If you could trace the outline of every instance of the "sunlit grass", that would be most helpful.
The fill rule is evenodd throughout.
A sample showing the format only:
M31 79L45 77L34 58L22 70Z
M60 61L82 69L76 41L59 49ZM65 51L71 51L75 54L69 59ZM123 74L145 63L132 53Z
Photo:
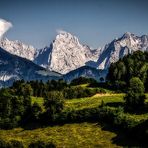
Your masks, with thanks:
M92 108L96 107L100 105L103 100L105 102L103 103L116 102L123 102L123 98L124 94L97 94L92 97L83 98L77 99L66 100L65 104L65 108L72 108L77 110L87 108Z
M37 103L42 106L43 106L43 98L41 97L36 97L32 96L31 98L32 100L32 104L36 102Z
M85 148L98 147L104 147L108 148L108 147L112 148L119 147L111 142L114 137L116 137L116 134L112 132L102 130L100 126L96 123L81 123L79 124L67 124L60 126L56 126L43 128L39 128L34 130L25 130L21 128L17 128L12 130L0 130L0 138L4 139L7 141L14 139L21 141L25 144L25 148L29 146L27 145L33 141L41 140L42 141L49 142L51 141L56 144L58 148L63 148L61 147L68 148L73 148L77 147L81 148L81 147Z

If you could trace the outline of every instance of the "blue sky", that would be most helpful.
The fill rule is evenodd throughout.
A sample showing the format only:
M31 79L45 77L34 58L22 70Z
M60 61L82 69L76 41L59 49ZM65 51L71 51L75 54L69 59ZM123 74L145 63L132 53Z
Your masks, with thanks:
M41 48L48 45L54 40L57 33L56 30L64 30L69 32L77 36L82 44L86 44L94 48L101 47L115 38L121 36L125 32L131 32L137 34L137 35L148 34L148 0L0 0L0 18L10 21L14 26L4 35L8 38L12 40L20 40L25 43L33 45L34 47Z

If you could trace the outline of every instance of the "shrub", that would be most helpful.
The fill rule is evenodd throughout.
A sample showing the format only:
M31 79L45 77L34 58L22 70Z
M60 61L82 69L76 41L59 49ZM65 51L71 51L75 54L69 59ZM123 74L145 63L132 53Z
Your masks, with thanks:
M8 148L8 144L2 139L0 139L0 148Z
M47 93L45 98L44 99L44 105L46 110L47 116L51 119L49 120L54 120L56 116L56 114L61 112L63 110L64 104L64 100L63 93L59 91L52 91Z
M42 113L42 109L40 105L36 102L32 105L31 110L32 119L36 120L39 119L40 114Z
M9 143L9 148L24 148L23 143L20 141L15 140L11 140Z
M145 89L144 88L143 82L137 77L135 77L131 79L130 82L127 94L126 95L124 98L124 99L126 103L126 108L132 110L137 109L141 107L143 107L144 103L144 101L146 98L144 92Z
M121 107L115 108L111 108L107 106L103 106L105 107L101 107L99 110L99 114L98 112L99 117L99 121L102 122L108 123L114 127L125 130L128 132L129 131L138 124L138 122L132 118L131 118L126 114L124 113L124 109Z

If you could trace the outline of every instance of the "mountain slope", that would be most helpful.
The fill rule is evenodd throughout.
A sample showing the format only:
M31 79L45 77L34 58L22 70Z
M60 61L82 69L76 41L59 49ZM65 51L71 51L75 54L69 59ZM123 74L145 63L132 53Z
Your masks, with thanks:
M126 55L134 52L135 51L139 50L144 51L148 51L148 36L146 35L142 35L144 36L139 37L131 33L127 32L121 38L113 40L109 45L108 43L102 51L98 59L97 63L97 67L100 69L107 69L110 65L112 63L116 62L121 58Z
M48 71L41 67L28 60L9 53L1 48L0 49L0 87L7 86L8 86L12 85L13 81L23 79L27 81L34 80L41 80L45 81L49 79L56 79L61 75L59 74L54 72Z
M107 70L99 70L92 67L86 66L82 66L84 67L81 67L75 70L71 71L63 76L64 80L66 80L68 82L72 81L74 79L81 77L92 78L98 81L100 81L101 76L105 81L105 78L107 74Z

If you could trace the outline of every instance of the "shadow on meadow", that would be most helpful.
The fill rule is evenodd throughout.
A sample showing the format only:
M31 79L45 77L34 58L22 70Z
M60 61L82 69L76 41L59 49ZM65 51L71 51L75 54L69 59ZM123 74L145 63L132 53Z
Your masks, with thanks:
M142 133L144 133L144 131L147 127L148 125L148 121L145 122L139 126L136 127L130 131L126 131L121 129L113 128L113 126L108 124L101 123L101 124L99 123L98 125L101 125L102 129L102 130L106 131L110 131L111 132L116 133L116 137L112 138L112 143L122 147L148 147L148 143L147 139L148 137L143 138ZM139 128L138 132L136 132L137 130L137 128ZM137 138L137 136L139 133L140 135Z
M146 103L145 103L144 107L138 108L138 109L133 111L124 109L125 112L127 113L139 115L146 114L148 113L148 102ZM124 108L125 106L124 102L108 102L110 103L106 103L105 105L111 107L115 107L115 108L119 107L119 106Z
M120 107L118 106L123 107L124 107L124 103L122 102L108 102L110 103L106 103L105 105L111 107Z

